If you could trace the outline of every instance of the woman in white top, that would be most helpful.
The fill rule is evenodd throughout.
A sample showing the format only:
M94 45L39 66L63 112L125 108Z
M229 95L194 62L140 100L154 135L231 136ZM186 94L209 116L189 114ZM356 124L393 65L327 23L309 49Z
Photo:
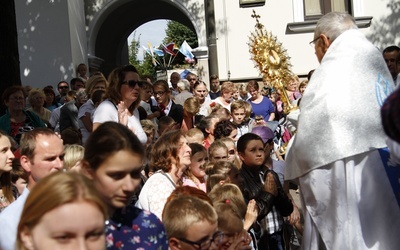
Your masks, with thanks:
M97 108L94 114L93 123L93 131L102 123L109 121L119 122L132 130L139 139L142 144L146 144L147 137L140 123L139 114L137 108L140 103L140 89L141 83L139 80L139 75L137 69L131 65L119 67L111 72L108 79L109 85L106 91L105 99Z
M211 100L207 99L208 91L205 83L201 81L196 81L193 87L194 92L193 93L194 97L198 100L200 105L200 109L197 115L208 116L210 115L212 110L211 111L210 103L211 105Z
M170 195L181 182L182 175L191 162L191 149L188 144L188 141L180 130L173 130L165 133L157 140L153 146L151 154L151 169L156 172L147 180L140 193L136 206L145 210L147 210L157 215L160 220L162 219L162 213L167 199Z
M232 98L234 89L234 85L233 83L228 81L229 82L224 82L221 86L221 96L217 97L214 101L219 104L223 107L230 111L230 107L232 102Z

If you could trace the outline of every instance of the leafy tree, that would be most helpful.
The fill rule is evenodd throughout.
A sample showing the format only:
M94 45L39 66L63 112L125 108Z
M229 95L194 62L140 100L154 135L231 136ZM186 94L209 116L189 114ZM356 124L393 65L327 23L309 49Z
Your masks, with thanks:
M129 46L129 62L130 64L136 66L134 67L138 67L140 63L137 57L139 51L140 45L140 35L136 40L136 30L133 34L133 38L130 45Z
M174 42L178 47L182 44L185 39L189 45L193 48L198 47L198 40L196 34L190 29L186 26L178 22L174 21L168 21L167 24L166 32L166 36L163 41L164 44L169 44L167 43Z
M130 64L135 66L138 70L140 75L143 76L145 75L152 76L155 74L155 69L152 63L151 56L147 54L145 56L143 62L139 61L139 60L137 56L139 51L140 45L140 34L138 38L136 38L136 30L133 34L133 38L130 45L129 46L129 62Z

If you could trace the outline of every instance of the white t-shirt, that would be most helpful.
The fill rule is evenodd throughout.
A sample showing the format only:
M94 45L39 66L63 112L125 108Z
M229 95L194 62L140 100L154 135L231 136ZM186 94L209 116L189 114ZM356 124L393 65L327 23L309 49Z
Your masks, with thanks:
M103 123L109 121L119 122L118 121L118 112L117 108L111 101L107 100L105 100L99 105L95 111L93 119L93 123ZM147 137L140 123L139 117L139 113L137 109L135 109L133 115L128 117L128 127L134 129L134 132L142 144L145 144L147 141Z

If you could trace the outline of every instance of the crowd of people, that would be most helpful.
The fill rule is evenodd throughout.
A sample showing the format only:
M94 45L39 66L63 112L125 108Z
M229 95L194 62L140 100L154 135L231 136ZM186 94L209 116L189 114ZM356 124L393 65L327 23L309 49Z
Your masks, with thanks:
M380 150L390 145L391 163L400 164L400 132L398 124L399 88L389 97L400 72L400 48L392 46L380 53L358 30L351 15L334 12L326 15L318 22L312 42L321 65L303 81L294 74L282 89L276 89L266 79L262 82L254 80L244 83L220 82L217 75L210 76L210 88L192 72L182 79L180 73L172 72L169 81L144 79L133 65L116 67L106 78L100 71L87 78L86 64L77 67L78 76L69 82L59 81L56 92L51 85L37 90L14 85L6 90L1 97L8 110L0 119L0 249L232 249L299 249L301 244L303 249L395 249L400 243L394 229L400 227L399 204L385 170ZM302 203L300 208L291 195L290 188L300 192ZM287 105L298 107L290 115L284 111ZM288 104L279 97L284 94L290 99ZM368 114L363 110L369 106Z

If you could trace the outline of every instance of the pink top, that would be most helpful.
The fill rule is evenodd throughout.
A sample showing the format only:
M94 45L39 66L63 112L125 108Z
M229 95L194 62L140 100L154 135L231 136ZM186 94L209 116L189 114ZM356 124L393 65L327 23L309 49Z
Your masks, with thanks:
M204 183L199 183L197 184L192 180L186 177L183 177L183 182L182 186L189 186L197 188L205 192L206 192L206 185L205 181Z

